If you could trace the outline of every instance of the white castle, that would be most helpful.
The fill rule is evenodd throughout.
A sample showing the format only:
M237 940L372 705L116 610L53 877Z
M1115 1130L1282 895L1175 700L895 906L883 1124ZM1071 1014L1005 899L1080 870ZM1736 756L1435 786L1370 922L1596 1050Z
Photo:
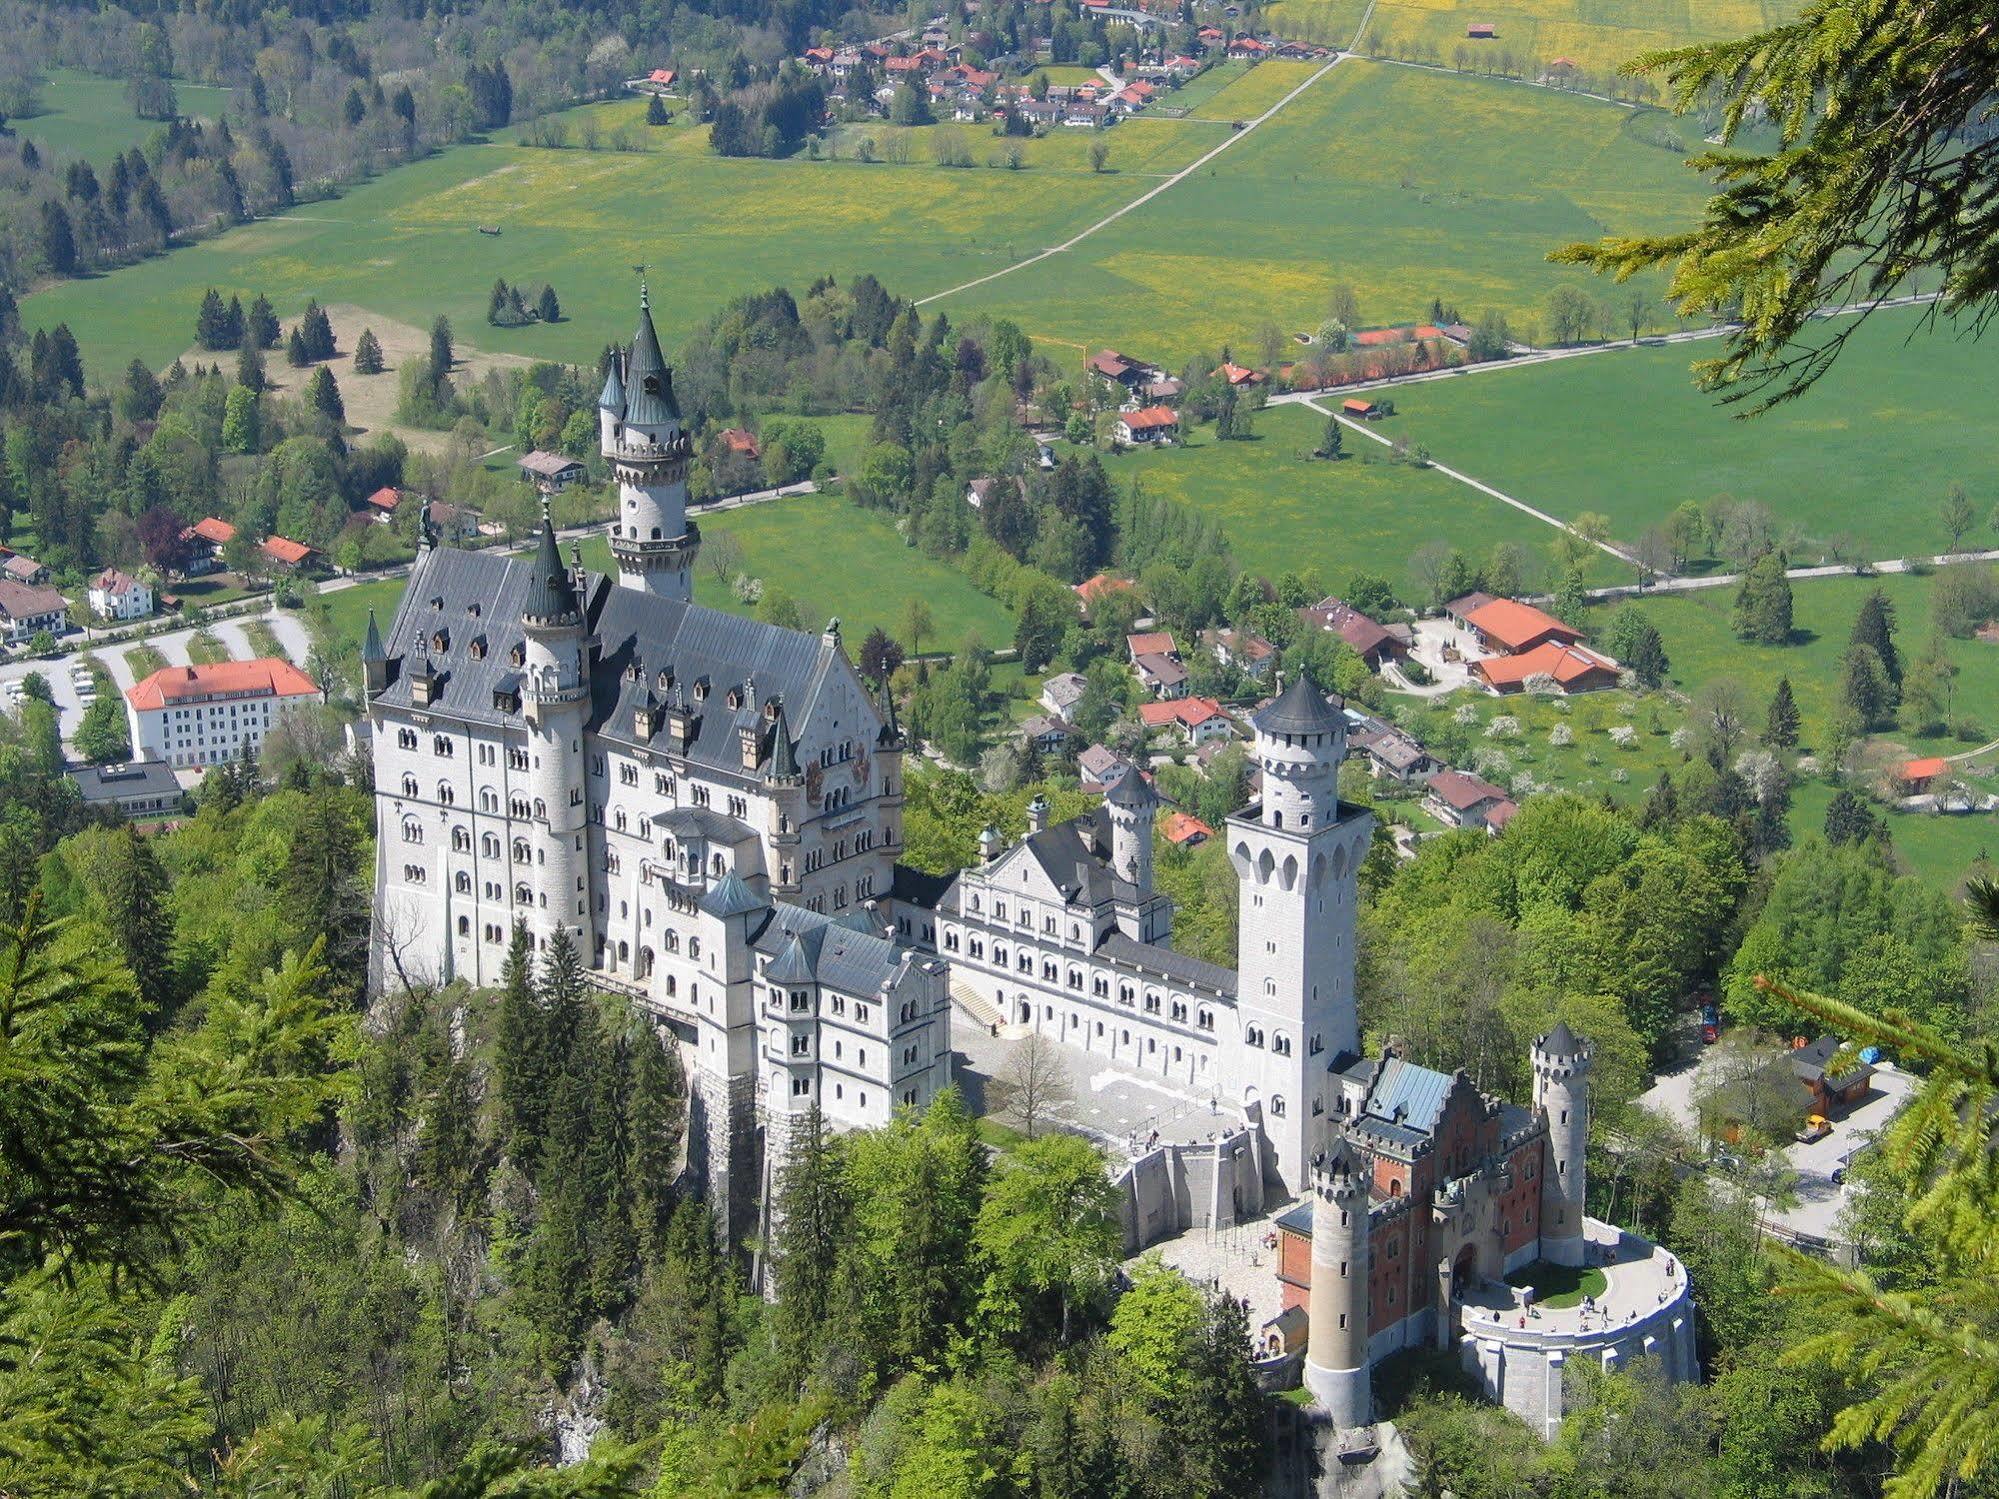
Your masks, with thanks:
M363 655L377 803L376 950L437 981L499 982L514 923L525 922L540 948L566 931L599 983L642 1002L678 1044L692 1084L692 1164L732 1235L751 1230L789 1127L816 1105L833 1128L886 1124L897 1106L926 1104L950 1079L948 992L942 963L891 939L891 887L901 836L903 742L887 697L877 702L845 656L835 620L821 636L781 629L699 606L690 597L699 530L687 516L688 441L644 292L631 348L612 363L600 401L601 451L620 485L613 580L564 563L546 513L531 556L507 557L424 544L385 641L371 619Z

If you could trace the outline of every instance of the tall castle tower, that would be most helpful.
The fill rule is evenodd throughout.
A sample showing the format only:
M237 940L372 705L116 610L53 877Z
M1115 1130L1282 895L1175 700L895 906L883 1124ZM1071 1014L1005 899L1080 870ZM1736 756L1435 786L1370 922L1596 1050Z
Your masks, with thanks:
M1531 1053L1534 1107L1547 1113L1548 1147L1541 1185L1541 1257L1554 1265L1579 1266L1584 1262L1585 1157L1587 1125L1587 1079L1592 1063L1587 1044L1574 1036L1565 1023L1558 1023L1553 1031L1535 1040Z
M1329 1154L1315 1158L1311 1169L1312 1223L1309 1334L1303 1376L1306 1387L1342 1429L1367 1425L1371 1420L1369 1312L1369 1172L1342 1133Z
M687 519L686 475L692 451L649 310L649 297L641 283L639 324L627 357L613 359L600 400L600 450L621 488L619 510L610 538L610 548L618 568L619 585L679 600L692 599L693 563L700 541L698 527Z
M526 873L536 907L529 925L543 941L564 928L572 934L585 965L595 961L585 880L587 834L582 741L589 705L584 613L575 584L560 557L551 520L545 504L522 621L525 636L522 697L529 734L528 789L533 801L532 869Z
M1340 1052L1358 1052L1353 943L1358 873L1372 837L1372 814L1339 804L1336 777L1345 752L1345 720L1302 673L1254 719L1254 757L1264 779L1261 799L1228 820L1229 851L1240 882L1237 1010L1242 1032L1232 1079L1238 1101L1262 1104L1264 1132L1274 1147L1278 1172L1294 1189L1303 1183L1306 1164L1317 1151L1319 1115L1329 1108L1327 1067Z

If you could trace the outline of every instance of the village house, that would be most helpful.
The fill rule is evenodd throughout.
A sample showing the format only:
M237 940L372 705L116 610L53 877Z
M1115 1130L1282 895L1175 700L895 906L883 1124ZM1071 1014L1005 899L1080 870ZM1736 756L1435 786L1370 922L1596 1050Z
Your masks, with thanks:
M1412 784L1440 768L1438 764L1421 743L1399 728L1377 720L1365 720L1363 727L1349 738L1349 750L1364 755L1374 779L1391 781L1404 785Z
M1115 350L1104 349L1086 359L1085 368L1088 373L1124 392L1134 391L1157 375L1158 371Z
M1138 410L1121 413L1116 424L1118 439L1128 445L1157 444L1170 444L1178 435L1178 420L1176 414L1167 406L1150 406Z
M1548 685L1566 695L1617 687L1619 678L1616 661L1580 645L1550 639L1519 654L1484 657L1472 663L1472 672L1495 694L1504 695Z
M1169 843L1184 850L1197 847L1214 837L1214 829L1201 819L1189 813L1176 810L1165 815L1159 822L1159 834Z
M1500 654L1520 654L1549 641L1573 644L1585 639L1582 632L1536 607L1511 599L1475 592L1450 601L1444 610L1482 651Z
M364 510L375 523L386 525L391 522L402 499L402 492L393 486L383 486L366 497L363 503Z
M1424 809L1449 826L1469 829L1480 828L1496 833L1510 820L1517 808L1506 793L1476 775L1449 769L1437 772L1430 780L1423 801Z
M319 688L304 672L287 660L265 658L203 665L165 666L125 691L132 753L141 760L160 760L177 767L227 763L258 750L268 732L290 711L319 699Z
M1210 628L1201 632L1200 640L1222 666L1241 671L1250 676L1260 678L1270 667L1276 657L1276 650L1272 643L1254 631L1232 628Z
M1052 675L1044 683L1038 700L1051 716L1067 720L1087 693L1087 679L1079 673L1069 672Z
M1072 587L1072 591L1076 593L1081 610L1087 617L1101 600L1114 595L1127 595L1135 593L1135 585L1129 580L1105 571Z
M1168 727L1175 728L1188 745L1197 746L1208 741L1234 737L1234 723L1213 699L1185 696L1141 705L1139 711L1140 720L1148 732Z
M721 450L738 457L754 460L761 460L761 449L754 434L745 429L732 427L723 429L717 434L716 440Z
M1869 1092L1874 1068L1846 1048L1837 1036L1821 1035L1808 1045L1793 1047L1787 1054L1788 1065L1810 1096L1809 1112L1829 1118L1835 1117L1865 1099ZM1830 1069L1843 1055L1845 1063L1836 1073Z
M1106 792L1129 776L1141 774L1132 762L1103 745L1097 744L1089 747L1079 754L1077 764L1083 792L1101 794Z
M279 571L292 572L306 568L317 554L316 550L302 543L281 536L273 535L264 539L259 545L259 552L266 561Z
M1036 715L1023 722L1020 731L1023 739L1044 755L1060 754L1073 736L1073 728L1062 717L1050 715Z
M1262 60L1272 52L1271 46L1251 36L1238 36L1227 47L1227 55L1234 59Z
M8 576L0 576L0 640L9 645L18 645L45 631L51 634L61 634L68 629L67 599L54 588L24 583Z
M179 539L182 550L182 572L184 576L194 577L218 570L224 565L224 547L236 537L236 527L212 515L181 531Z
M24 554L0 547L0 578L28 585L42 585L49 582L51 571L46 564Z
M965 494L966 503L975 509L982 509L996 486L1004 485L1009 486L1017 493L1025 495L1024 481L1018 475L1012 476L978 478L969 481Z
M106 568L92 579L87 595L90 610L102 619L122 622L149 616L153 611L153 593L148 585L136 577L114 568Z
M518 459L516 465L523 480L548 489L559 491L587 478L587 467L578 459L537 449Z
M50 573L49 567L37 560L17 552L5 551L4 561L0 561L0 575L15 582L30 585L41 585L48 581Z
M1949 768L1948 763L1943 757L1921 757L1902 762L1895 776L1904 795L1921 795L1929 793L1936 781L1947 776Z
M1259 371L1239 366L1231 362L1225 362L1212 373L1217 377L1224 379L1229 386L1236 388L1250 388L1264 383L1264 377Z
M1341 409L1343 415L1354 420L1372 420L1380 414L1380 408L1373 399L1362 396L1343 399Z
M1377 670L1388 660L1405 658L1409 649L1406 634L1400 635L1332 595L1315 604L1299 610L1300 616L1313 627L1338 634L1370 668Z
M1170 376L1162 376L1144 383L1137 394L1147 404L1158 406L1170 406L1176 404L1185 393L1185 382Z
M433 501L426 504L425 519L429 527L438 540L449 545L463 545L473 541L482 534L497 534L500 528L487 526L482 523L482 512L472 507L441 501Z
M1157 700L1184 696L1188 689L1188 674L1180 659L1178 650L1169 632L1157 631L1131 634L1127 638L1129 659L1140 680Z

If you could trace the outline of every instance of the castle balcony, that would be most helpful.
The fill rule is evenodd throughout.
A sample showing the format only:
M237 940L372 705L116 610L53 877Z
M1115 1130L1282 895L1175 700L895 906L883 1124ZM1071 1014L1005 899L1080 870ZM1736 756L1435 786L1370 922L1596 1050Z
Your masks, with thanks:
M629 559L640 562L655 560L671 560L697 549L701 541L699 526L690 519L685 522L685 530L680 536L655 539L630 538L613 533L609 539L609 546L613 556L621 561Z

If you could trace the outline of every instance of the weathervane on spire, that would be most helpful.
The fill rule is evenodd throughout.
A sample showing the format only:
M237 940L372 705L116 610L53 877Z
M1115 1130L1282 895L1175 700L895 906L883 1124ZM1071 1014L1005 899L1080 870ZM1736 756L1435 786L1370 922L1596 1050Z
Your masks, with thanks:
M649 310L649 300L646 279L647 264L643 262L638 262L633 264L632 268L640 280L640 300L642 309Z

